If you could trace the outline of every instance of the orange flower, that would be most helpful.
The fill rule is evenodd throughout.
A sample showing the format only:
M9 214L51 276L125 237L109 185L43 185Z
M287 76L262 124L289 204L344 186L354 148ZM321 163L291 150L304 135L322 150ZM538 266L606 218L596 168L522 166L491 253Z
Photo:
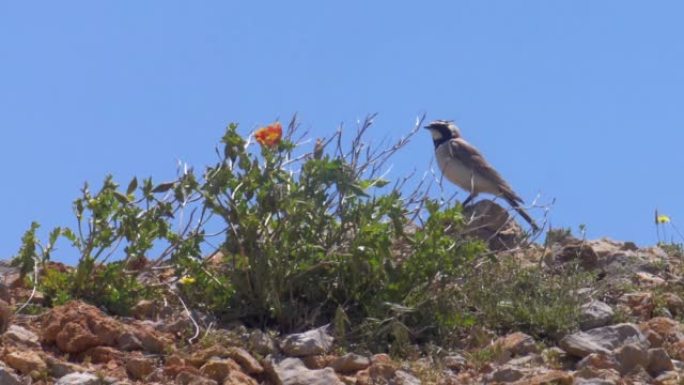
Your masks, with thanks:
M261 128L256 131L254 135L256 140L260 145L265 146L272 148L276 146L280 143L282 136L282 125L278 122L269 125Z

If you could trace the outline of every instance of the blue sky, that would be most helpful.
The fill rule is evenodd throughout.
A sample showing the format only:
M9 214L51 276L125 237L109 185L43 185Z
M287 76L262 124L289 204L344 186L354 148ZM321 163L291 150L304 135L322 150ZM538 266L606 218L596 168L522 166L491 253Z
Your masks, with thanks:
M162 180L173 176L178 159L200 168L215 160L213 149L228 122L239 122L245 132L276 119L287 120L297 111L302 124L314 137L329 134L343 121L348 128L368 113L379 112L371 138L397 138L408 131L418 115L426 112L428 119L456 119L465 137L477 146L528 202L540 193L543 201L556 200L549 217L554 225L576 228L585 223L590 237L606 236L647 245L656 241L652 212L656 207L676 220L684 217L684 182L679 173L684 163L684 22L684 3L673 1L487 1L475 0L419 2L283 2L171 1L0 3L0 160L3 167L0 232L0 258L12 256L20 245L20 236L34 219L46 228L73 223L71 204L85 180L96 186L108 172L124 184L134 175ZM429 134L423 132L394 161L391 177L428 169L433 156Z

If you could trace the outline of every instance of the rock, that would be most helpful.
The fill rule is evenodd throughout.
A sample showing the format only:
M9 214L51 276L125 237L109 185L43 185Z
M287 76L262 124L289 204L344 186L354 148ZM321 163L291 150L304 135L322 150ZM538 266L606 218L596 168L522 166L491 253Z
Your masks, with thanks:
M113 360L116 361L121 361L123 358L123 353L115 348L106 346L97 346L88 350L84 354L85 356L90 357L90 361L95 364L102 363L106 363Z
M116 344L117 348L123 351L131 351L142 350L142 343L139 339L133 332L128 331L123 333L117 338L117 342Z
M258 329L250 333L249 341L249 345L252 351L263 356L276 353L277 348L275 343L273 339L270 335Z
M560 347L570 354L579 357L583 357L592 353L602 353L609 354L612 350L629 343L637 343L645 347L649 344L639 329L636 325L628 323L620 324L602 327L572 334L565 337L559 343Z
M60 350L67 353L81 353L92 347L100 345L112 346L124 329L122 324L105 315L98 309L79 301L71 301L65 305L56 307L49 311L43 318L43 340L48 343L55 343Z
M614 353L616 360L620 366L620 373L625 374L633 370L638 367L645 368L649 365L649 356L648 351L638 344L627 344L616 349Z
M278 385L344 385L335 374L335 371L331 368L315 370L308 369L304 364L300 358L294 358L274 359L267 359L266 369L273 380Z
M614 369L598 369L589 367L585 367L575 371L574 377L575 376L576 385L581 378L583 384L602 384L607 383L615 385L619 383L622 378L618 370Z
M518 368L507 366L503 367L499 368L485 376L487 382L514 382L520 379L524 376L524 372Z
M12 320L13 316L13 312L11 308L8 303L0 299L0 334L4 333L8 328Z
M76 372L85 372L87 369L83 366L72 363L66 361L62 361L58 359L48 355L45 360L48 367L48 370L51 376L56 378L60 378L68 374Z
M640 325L643 330L651 330L659 334L664 339L668 341L684 341L684 334L682 331L682 325L678 322L670 318L662 317L655 317Z
M578 362L576 366L578 370L579 369L587 368L598 369L605 369L620 370L620 365L614 355L610 354L600 353L591 353Z
M465 233L486 242L490 250L509 250L518 245L525 235L523 230L515 221L511 220L508 211L496 203L487 199L483 199L473 204L463 208L463 214L466 219L466 224Z
M514 383L517 385L573 385L573 379L572 375L567 372L563 371L555 370L552 370L538 374L535 374L524 378Z
M662 294L662 299L665 303L666 308L675 316L684 315L684 300L678 295L672 292L667 292Z
M580 322L580 326L581 330L587 330L607 325L610 323L614 315L613 309L606 303L596 300L586 304L581 307Z
M155 333L154 329L147 327L142 327L134 329L135 336L141 341L143 350L150 353L159 354L165 352L167 347L172 347L172 344L161 337Z
M578 260L581 266L587 270L596 268L598 265L598 255L592 246L585 242L578 242L565 245L556 252L553 258L556 264L560 263L561 264L576 260Z
M200 369L201 374L218 382L218 383L222 383L228 376L231 371L240 371L240 365L232 359L210 358Z
M101 385L102 382L100 380L96 375L89 373L76 372L68 374L60 378L56 381L55 385Z
M642 366L638 366L633 369L629 371L626 375L622 376L624 381L629 384L652 384L653 379L645 370Z
M654 349L648 349L648 364L646 368L650 375L657 378L661 373L674 370L674 365L668 354L666 350L662 348L658 348Z
M36 334L29 330L21 326L17 325L10 325L2 337L3 341L5 344L11 341L15 344L19 344L27 347L34 348L39 348L40 346L39 338Z
M205 378L199 375L184 371L178 374L175 379L176 384L181 385L219 385L216 381L211 379Z
M651 318L655 305L653 294L649 292L633 292L624 294L618 299L618 303L629 309L630 313L643 319L647 319Z
M512 357L524 355L531 353L536 353L538 349L534 340L531 336L520 332L516 332L499 338L494 342L495 349L501 351L503 356L502 361L506 361Z
M281 349L289 356L298 357L316 355L327 353L331 349L334 338L327 333L328 325L302 333L290 334L284 338L280 345Z
M455 371L460 371L466 368L467 362L466 358L459 354L452 354L447 356L443 358L444 365L449 369Z
M251 377L244 373L240 371L233 371L228 374L228 376L222 385L259 385L257 381Z
M307 368L312 369L322 369L329 366L332 361L334 357L327 355L318 355L314 356L310 356L300 357Z
M662 336L656 332L652 330L648 329L646 329L643 333L650 345L650 346L655 348L657 347L661 347L664 341Z
M145 357L140 354L131 354L126 358L125 363L125 367L130 377L137 380L140 380L145 378L154 371L156 362L153 358Z
M664 279L653 274L648 272L642 271L635 273L634 279L638 284L643 287L653 288L661 286L665 284L666 282Z
M264 369L260 363L247 351L239 347L228 347L226 352L227 356L235 361L243 368L246 373L251 374L258 374L263 373Z
M581 378L576 378L573 383L573 385L616 385L618 384L614 381L600 378L587 378L589 379Z
M5 385L23 385L24 383L17 375L12 372L7 368L0 365L0 384Z
M155 301L143 299L138 302L138 303L131 308L131 313L135 318L140 319L151 319L155 317L158 312L158 307Z
M33 371L42 372L47 370L47 365L41 357L35 351L16 351L8 353L3 357L6 364L23 374L28 374Z
M421 381L417 378L411 374L405 371L401 370L397 370L394 374L394 376L389 383L391 385L421 385Z
M343 356L334 359L329 366L339 373L345 373L354 372L365 369L370 366L371 363L369 358L358 354L352 353L348 353Z
M655 378L653 384L656 385L681 385L681 376L675 371L669 371L661 374Z

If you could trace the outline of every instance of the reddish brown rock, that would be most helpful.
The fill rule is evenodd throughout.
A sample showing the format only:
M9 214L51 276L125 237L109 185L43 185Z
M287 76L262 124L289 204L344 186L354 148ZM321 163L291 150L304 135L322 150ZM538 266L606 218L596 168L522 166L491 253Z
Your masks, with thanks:
M84 354L84 356L89 357L91 362L95 364L102 363L106 363L110 361L121 361L123 357L123 353L115 348L107 346L97 346L87 350Z
M134 354L129 355L126 359L125 366L128 373L131 378L138 380L144 379L155 370L155 360L151 358L143 356L142 354Z
M176 384L181 385L218 385L218 383L214 380L203 377L199 375L188 372L181 372L176 376L175 380Z
M200 369L200 373L204 376L212 379L220 383L221 383L227 378L229 373L233 371L240 371L240 367L238 363L233 360L229 358L225 359L216 358L212 358L207 361Z
M244 373L240 371L231 371L228 375L223 384L224 385L257 385L259 384L255 379Z
M554 370L553 370L539 374L536 374L529 377L524 378L514 383L516 385L573 385L573 376L569 373L564 371Z
M306 367L313 370L318 369L322 369L328 366L332 362L332 357L327 355L314 355L312 356L300 357Z
M348 353L343 356L335 358L330 365L336 372L341 373L347 373L354 372L365 369L370 366L370 359L364 356L352 353Z
M124 328L122 324L105 315L98 309L79 301L71 301L65 305L54 308L43 317L43 340L48 343L55 343L61 351L69 353L81 353L92 347L100 345L113 345L117 338L122 332Z
M243 368L246 373L251 374L261 374L264 370L263 366L248 352L246 350L239 347L227 347L226 352L227 356L237 362Z
M628 293L624 294L618 299L619 303L627 308L631 314L639 317L642 319L650 319L655 308L655 303L653 294L649 292L635 292L633 293Z
M531 353L536 353L538 349L533 338L526 334L520 332L516 332L499 338L494 342L495 347L502 352L503 355L510 357L525 355Z
M32 371L43 372L47 370L47 365L41 357L35 351L16 351L8 353L4 357L4 362L14 369L24 374L30 374Z

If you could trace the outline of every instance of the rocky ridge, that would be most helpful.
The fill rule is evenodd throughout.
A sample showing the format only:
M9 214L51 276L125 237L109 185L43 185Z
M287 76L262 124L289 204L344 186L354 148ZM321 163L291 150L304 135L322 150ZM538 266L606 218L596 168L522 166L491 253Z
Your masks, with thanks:
M581 329L552 341L540 341L519 331L499 336L489 331L476 330L481 337L477 346L406 360L394 359L385 354L344 353L336 345L332 331L326 326L300 333L280 336L238 325L206 331L190 345L187 337L193 333L192 323L180 311L164 310L161 302L143 301L137 305L131 318L113 317L86 303L75 300L37 315L12 315L13 308L27 297L27 289L15 282L16 272L6 265L1 268L5 284L0 291L0 325L2 329L0 359L0 384L221 384L226 385L263 384L449 384L680 384L684 379L684 327L681 320L684 315L684 285L681 255L674 250L658 247L639 248L632 243L605 239L586 241L568 235L559 237L545 247L535 246L519 251L520 263L544 264L549 270L573 261L596 274L596 284L580 294L588 299L582 308ZM484 351L490 352L486 359L476 353Z

